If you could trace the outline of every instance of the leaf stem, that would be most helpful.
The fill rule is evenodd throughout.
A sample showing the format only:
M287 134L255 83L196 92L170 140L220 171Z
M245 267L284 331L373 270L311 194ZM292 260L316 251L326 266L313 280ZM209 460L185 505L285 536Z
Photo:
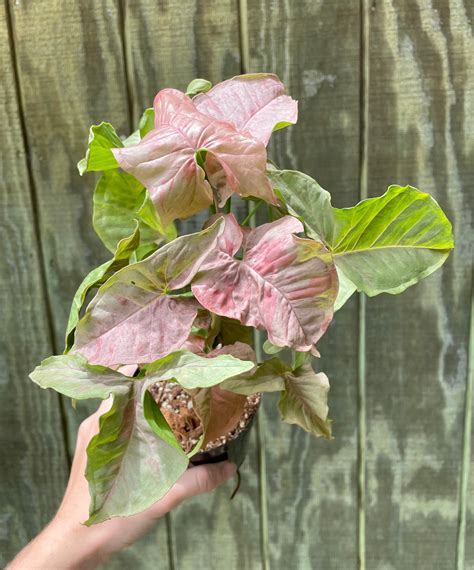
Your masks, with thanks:
M248 225L250 221L253 217L263 202L261 199L260 201L258 201L256 205L250 212L244 220L241 225L244 226Z
M229 213L231 212L231 202L232 198L230 196L224 206L224 212L228 214Z

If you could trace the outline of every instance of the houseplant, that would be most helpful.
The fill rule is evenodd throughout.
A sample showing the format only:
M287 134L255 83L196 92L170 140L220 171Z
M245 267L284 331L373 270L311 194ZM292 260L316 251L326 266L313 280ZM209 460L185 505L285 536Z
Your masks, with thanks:
M371 295L401 292L441 266L453 247L451 225L434 199L411 186L390 186L385 194L345 209L333 208L329 194L311 178L297 171L281 170L267 160L266 147L272 131L296 123L298 106L275 75L255 74L233 78L212 88L204 79L191 82L186 94L170 88L158 92L152 109L146 110L136 131L123 141L108 122L91 127L87 155L79 164L79 172L103 171L94 193L94 228L114 257L87 275L74 297L67 329L65 354L48 358L31 373L32 380L44 388L52 388L73 399L114 397L111 409L100 418L100 432L89 442L86 475L91 490L90 525L111 517L137 513L162 497L187 467L190 459L240 422L249 395L270 391L280 392L279 409L283 420L318 436L332 437L327 402L329 383L325 374L312 369L311 355L318 356L316 344L328 328L333 315L356 290ZM201 430L195 440L184 441L160 397L171 386L198 418ZM202 231L178 237L174 222L210 208ZM251 346L251 329L266 331L265 350L271 357L258 364ZM232 211L231 200L236 194L253 204L250 213L240 221ZM262 203L268 205L272 220L254 228L255 213ZM285 347L293 356L291 366L276 355ZM84 306L92 291L96 295Z

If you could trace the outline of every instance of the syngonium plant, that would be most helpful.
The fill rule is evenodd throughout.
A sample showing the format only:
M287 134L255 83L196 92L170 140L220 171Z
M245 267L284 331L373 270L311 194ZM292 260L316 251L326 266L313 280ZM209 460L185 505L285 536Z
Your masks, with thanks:
M186 469L191 456L224 427L239 421L248 394L278 391L281 418L317 436L332 437L327 402L329 383L325 373L313 371L310 355L319 355L316 345L328 327L334 314L356 290L366 294L399 293L441 267L453 247L451 224L433 198L411 186L390 186L385 194L345 209L333 208L329 194L310 177L298 171L280 170L267 160L266 146L273 131L297 123L297 105L274 74L255 74L236 77L212 87L208 81L194 80L185 93L168 88L157 93L153 109L146 110L136 131L123 141L108 122L91 127L87 154L78 166L81 174L90 171L104 171L95 188L93 222L95 230L114 257L86 275L74 298L67 327L65 354L46 359L30 376L42 388L52 388L74 400L114 397L111 409L100 417L100 432L89 442L86 474L92 494L88 524L139 512L163 496ZM192 395L205 432L191 452L185 453L148 389L158 381L176 382ZM266 331L265 351L273 355L285 348L293 352L292 366L275 356L257 363L252 346L252 329ZM209 208L211 214L202 231L178 237L174 223ZM254 204L248 216L240 222L232 212L231 199L237 195ZM264 202L269 206L272 221L255 226L255 211ZM84 311L85 300L94 289L96 293Z

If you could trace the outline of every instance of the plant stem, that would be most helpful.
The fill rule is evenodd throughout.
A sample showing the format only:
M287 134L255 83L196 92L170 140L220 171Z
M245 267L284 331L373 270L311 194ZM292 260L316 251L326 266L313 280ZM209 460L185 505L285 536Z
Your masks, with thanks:
M263 202L261 199L260 201L258 201L256 205L250 212L244 220L241 225L244 226L248 225L248 224L255 214L260 206Z
M231 212L231 197L229 197L229 198L225 204L224 207L224 212L228 214L229 213Z

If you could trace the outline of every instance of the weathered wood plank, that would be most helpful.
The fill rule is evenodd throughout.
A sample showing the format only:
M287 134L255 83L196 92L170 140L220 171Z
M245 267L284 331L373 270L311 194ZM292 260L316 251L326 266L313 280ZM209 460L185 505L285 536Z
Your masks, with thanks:
M0 238L2 245L0 260L0 390L0 563L2 567L46 524L57 508L67 479L68 464L60 417L59 399L55 394L44 392L32 384L27 375L41 359L50 354L52 349L48 328L48 314L44 300L45 293L41 276L41 263L34 220L34 209L21 123L20 113L15 86L14 55L10 49L8 18L3 2L0 6L0 67L2 74L0 89L0 119L3 129L0 166Z
M240 65L237 0L222 0L182 2L171 0L158 4L148 0L135 0L128 3L125 15L126 48L135 118L139 116L144 108L151 106L156 92L166 86L184 90L189 82L196 77L203 77L215 83L239 73ZM171 515L175 563L180 570L192 569L202 561L210 569L231 568L253 569L261 566L259 530L257 450L255 434L253 434L248 457L242 469L242 486L234 501L228 502L232 489L232 482L209 495L195 498L187 502ZM179 225L182 232L201 230L203 217L199 216ZM242 216L242 203L237 212Z
M474 102L474 69L472 61L472 2L399 1L370 3L369 46L370 60L368 150L369 195L381 194L391 182L408 183L434 194L453 222L457 247L443 269L400 297L381 296L367 302L367 568L390 568L447 569L455 566L462 436L467 365L467 346L471 287L473 154L472 137L472 106Z
M458 536L458 564L457 568L474 568L474 295L471 299L471 304L468 373L468 381L466 395L464 426L464 437L463 444L464 448L462 488L460 494L460 516Z
M75 3L72 7L56 0L41 4L27 0L21 3L11 2L20 76L20 85L24 102L28 140L30 147L33 176L38 193L38 214L44 252L49 297L53 315L55 351L61 353L64 346L64 333L70 306L76 288L90 269L110 256L93 232L91 219L94 176L80 177L75 164L85 154L89 125L105 120L112 122L120 132L129 132L125 77L123 69L119 19L115 2L109 1L98 4L93 2ZM80 402L76 413L66 403L72 452L77 426L81 419L91 412L96 403Z
M355 568L357 563L357 498L356 475L357 453L356 431L357 427L357 303L353 299L335 318L327 337L320 345L322 360L314 364L327 373L331 381L330 408L335 437L334 441L317 440L295 427L282 424L276 406L276 397L265 397L263 422L267 465L268 543L270 568L314 568ZM359 112L359 4L343 2L277 2L249 0L247 20L250 71L268 71L277 73L287 86L292 96L299 100L300 115L297 125L275 134L270 154L280 167L299 169L313 176L332 193L335 205L346 206L358 202Z
M122 24L119 3L114 1L66 3L55 0L42 3L27 0L21 3L11 2L23 100L33 177L38 194L39 225L44 253L49 295L53 312L56 352L62 352L64 331L71 301L76 288L88 271L109 256L93 232L91 218L93 176L79 177L75 163L84 155L90 125L105 120L111 121L120 133L130 133L129 114L121 33ZM154 567L168 568L167 538L166 525L164 519L149 536L132 549L111 560L108 568L145 567L153 561ZM75 413L67 402L70 444L72 450L78 422L96 406L96 402L79 405Z

